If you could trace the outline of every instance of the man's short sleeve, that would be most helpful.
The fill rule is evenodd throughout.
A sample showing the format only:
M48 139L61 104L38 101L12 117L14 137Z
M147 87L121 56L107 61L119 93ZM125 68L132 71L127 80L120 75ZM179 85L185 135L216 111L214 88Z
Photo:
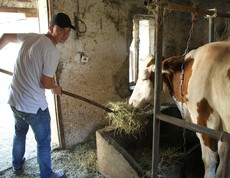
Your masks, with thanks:
M19 42L23 42L29 34L22 33L18 33L20 34L17 34L17 39Z

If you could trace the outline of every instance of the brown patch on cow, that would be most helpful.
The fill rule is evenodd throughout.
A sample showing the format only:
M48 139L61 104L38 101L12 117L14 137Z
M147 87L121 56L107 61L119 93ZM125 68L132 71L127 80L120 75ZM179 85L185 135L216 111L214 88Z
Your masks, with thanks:
M169 58L164 61L163 60L162 67L163 65L163 70L166 70L170 73L165 73L162 75L163 79L162 79L166 84L167 85L170 92L170 95L175 97L178 102L180 102L182 98L181 89L181 67L183 60L183 56L174 57L176 56ZM182 85L183 91L183 101L184 103L188 102L188 98L186 98L187 93L188 85L189 80L192 74L192 67L194 60L193 58L187 58L184 64L184 74L183 87Z
M230 69L228 69L227 74L228 79L230 80Z
M155 75L156 74L152 71L150 75L150 78L149 78L153 85L153 89L154 87Z
M197 104L197 111L198 113L197 124L202 126L207 127L207 120L208 122L209 117L213 112L213 108L209 105L208 101L204 98L199 102ZM202 137L204 141L204 145L208 146L212 151L217 151L217 140L213 138L206 135L203 135L202 133Z

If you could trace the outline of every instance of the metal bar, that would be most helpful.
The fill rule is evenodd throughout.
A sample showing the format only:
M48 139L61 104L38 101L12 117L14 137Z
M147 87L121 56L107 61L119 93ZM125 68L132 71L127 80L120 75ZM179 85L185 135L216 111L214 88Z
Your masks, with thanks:
M206 127L202 126L187 122L183 120L178 119L174 117L169 116L161 113L159 113L158 115L157 113L157 118L161 120L177 126L184 128L207 135L218 140L221 140L223 142L230 142L230 134L226 132L220 132Z
M157 178L158 176L158 171L159 153L159 146L160 122L161 121L156 118L156 114L160 111L160 99L161 83L161 79L162 51L162 46L163 40L162 42L163 36L163 11L160 6L156 6L156 31L155 35L156 39L155 54L155 74L154 101L153 123L153 132L152 151L152 178ZM158 3L161 0L157 0Z
M214 42L214 18L212 17L208 17L209 21L209 43Z
M222 163L224 168L223 169L223 173L222 178L230 178L230 171L229 167L230 163L229 165L230 161L230 153L229 155L230 147L230 143L228 142L223 143L226 145L224 151L224 158L223 163Z

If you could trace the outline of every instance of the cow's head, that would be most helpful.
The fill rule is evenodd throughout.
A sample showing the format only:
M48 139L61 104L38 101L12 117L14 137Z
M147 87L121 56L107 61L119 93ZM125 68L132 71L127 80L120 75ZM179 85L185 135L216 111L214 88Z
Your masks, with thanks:
M145 64L141 70L140 69L138 80L136 84L135 88L129 100L129 104L133 106L138 108L142 107L145 103L153 104L154 92L154 86L153 88L154 80L153 82L154 76L154 71L155 67L154 62L154 57L151 55L150 55L145 59L144 59L146 63Z
M137 83L133 92L129 100L129 104L133 106L138 108L142 107L145 103L153 104L154 100L154 75L155 69L154 58L153 56L149 56L145 59L146 63L139 73L139 77ZM184 58L183 54L182 56L173 56L169 58L164 60L162 63L162 79L161 92L160 99L161 103L168 103L172 104L173 102L171 96L174 96L175 92L176 91L180 91L180 84L179 86L175 88L171 88L173 87L171 83L174 82L171 77L173 73L174 77L174 80L178 80L176 82L180 81L181 65ZM187 77L185 81L187 86L191 71L186 73L188 74L184 76ZM184 63L188 63L192 64L190 59ZM191 68L191 66L187 64L186 66ZM186 95L186 89L183 94ZM186 98L183 99L186 100Z

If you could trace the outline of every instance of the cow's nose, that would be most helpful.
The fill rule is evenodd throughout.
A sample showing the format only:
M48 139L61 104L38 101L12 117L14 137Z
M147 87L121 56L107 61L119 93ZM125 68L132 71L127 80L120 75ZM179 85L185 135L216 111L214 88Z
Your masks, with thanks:
M129 105L133 106L133 100L129 100Z

